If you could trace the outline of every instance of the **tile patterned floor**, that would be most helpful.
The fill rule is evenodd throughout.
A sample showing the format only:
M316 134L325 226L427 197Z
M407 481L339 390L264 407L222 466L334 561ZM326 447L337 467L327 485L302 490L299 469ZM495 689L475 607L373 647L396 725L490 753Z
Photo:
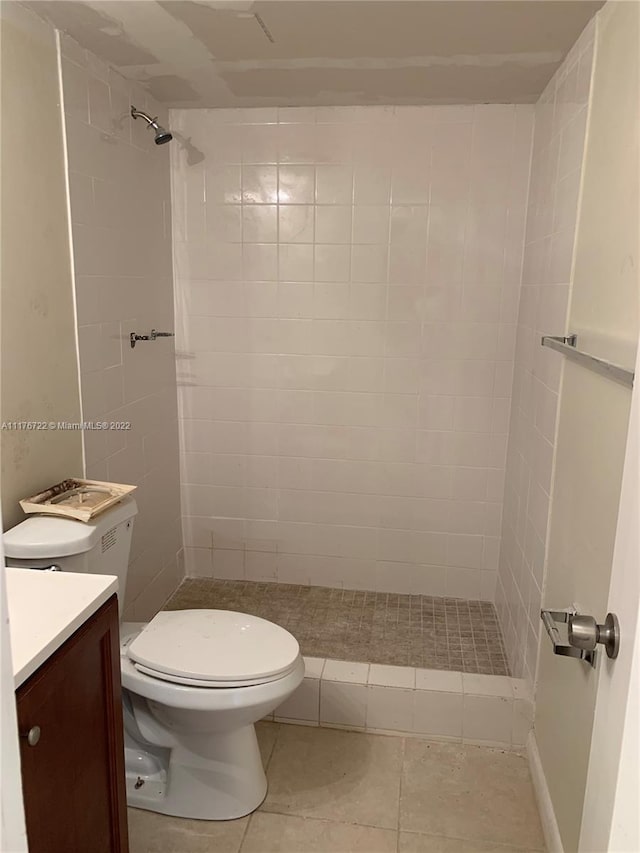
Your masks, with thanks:
M139 810L129 809L131 853L321 853L534 853L545 849L526 758L516 753L481 747L262 722L256 726L270 788L266 800L253 815L229 822L207 822L177 819Z
M166 605L166 609L214 608L241 611L268 619L289 630L298 640L303 654L307 656L393 665L499 675L510 675L496 613L491 602L358 591L312 586L205 579L186 579Z

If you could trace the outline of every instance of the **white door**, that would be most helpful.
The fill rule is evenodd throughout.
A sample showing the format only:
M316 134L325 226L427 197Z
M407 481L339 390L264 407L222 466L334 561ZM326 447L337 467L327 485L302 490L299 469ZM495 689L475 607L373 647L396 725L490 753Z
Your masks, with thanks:
M545 635L541 648L536 696L536 739L565 853L640 850L639 843L613 841L614 814L623 807L623 794L628 794L635 785L620 781L624 772L622 739L633 730L625 725L639 601L637 546L638 527L637 488L638 394L574 361L566 360L560 399L553 496L549 527L548 562L543 601L546 608L556 609L573 606L602 622L608 609L617 613L622 625L622 650L617 660L609 661L600 646L595 670L583 662L554 655ZM578 348L628 367L636 361L639 294L639 142L640 104L638 56L639 3L608 2L599 13L586 149L581 192L568 331L578 334ZM634 834L627 815L624 831ZM629 432L632 403L635 419Z
M580 851L620 853L637 853L640 849L640 640L639 623L640 601L640 357L636 364L636 386L632 395L630 419L607 610L617 614L621 628L621 648L616 661L604 659L598 673L597 695L579 846ZM624 144L634 149L636 166L628 171L623 186L635 199L636 211L638 204L638 72L636 59L635 69L630 75L635 82L627 86L626 114L632 113L634 122L626 125ZM631 4L637 8L629 7L623 10L637 54L640 33L637 4ZM634 227L637 239L627 244L633 247L624 261L634 271L636 288L640 292L637 221ZM612 268L611 282L618 270Z
M597 694L580 835L579 850L591 853L637 853L640 849L640 633L639 629L640 595L640 357L636 364L636 386L632 395L629 427L607 609L619 617L622 643L616 661L604 658L598 672ZM608 22L620 16L626 20L628 36L634 46L635 64L617 90L623 95L626 88L627 100L617 129L622 146L635 151L635 165L619 176L622 191L635 199L635 211L638 206L638 79L637 56L640 29L637 3L622 9L622 16L613 10ZM640 291L637 213L632 213L617 225L623 231L631 224L636 236L626 244L631 248L624 260L625 271L633 270L636 292ZM609 282L613 284L623 268L611 266ZM626 162L634 164L631 156Z
M621 628L621 646L617 660L606 660L599 672L597 697L579 849L584 852L637 853L640 849L640 710L640 634L639 630L640 586L640 357L636 366L637 384L632 397L632 405L608 605L608 610L617 614Z

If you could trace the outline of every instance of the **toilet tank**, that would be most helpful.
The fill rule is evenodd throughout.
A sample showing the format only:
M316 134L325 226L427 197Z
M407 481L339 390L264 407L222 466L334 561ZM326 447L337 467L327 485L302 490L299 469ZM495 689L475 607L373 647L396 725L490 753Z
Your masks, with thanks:
M137 508L134 498L128 497L88 522L52 515L33 515L4 533L3 540L7 565L28 568L43 568L54 564L64 571L111 575L118 577L120 603L124 600L134 518L137 513Z

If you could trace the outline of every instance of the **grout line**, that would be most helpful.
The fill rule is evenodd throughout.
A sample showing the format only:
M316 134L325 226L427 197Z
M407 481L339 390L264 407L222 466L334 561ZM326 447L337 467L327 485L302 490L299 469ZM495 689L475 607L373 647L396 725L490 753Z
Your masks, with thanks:
M253 820L254 815L255 815L260 807L260 805L257 810L253 812L249 815L249 819L245 827L238 846L237 853L241 853L246 838Z
M477 839L468 837L453 835L443 835L424 832L417 830L403 829L402 832L412 835L422 837L426 839L441 840L458 841L466 843L473 843ZM504 849L504 853L522 853L523 848L519 842L516 846L512 843L490 840L489 841L479 842L484 846L494 848L494 846L497 850ZM544 848L532 848L532 852L537 851L544 853Z
M280 738L281 728L281 724L273 722L277 728L276 733L272 747L266 762L265 769L265 776L270 766L272 759L274 755Z
M336 820L332 818L324 817L320 817L302 814L298 814L290 811L281 811L276 808L261 812L264 814L271 814L286 817L290 817L308 821L319 822L344 826L359 826L389 832L397 831L392 827L371 823L343 820Z
M406 756L407 738L403 736L402 740L401 755L399 786L397 830L397 848L399 851L399 834L401 830L401 814L403 790L403 782Z

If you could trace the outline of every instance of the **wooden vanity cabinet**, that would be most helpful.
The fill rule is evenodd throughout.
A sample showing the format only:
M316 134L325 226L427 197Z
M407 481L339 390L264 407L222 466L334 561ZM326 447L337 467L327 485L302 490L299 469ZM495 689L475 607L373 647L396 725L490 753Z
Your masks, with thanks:
M128 853L128 845L119 652L118 598L114 595L73 634L16 692L23 788L29 853Z

